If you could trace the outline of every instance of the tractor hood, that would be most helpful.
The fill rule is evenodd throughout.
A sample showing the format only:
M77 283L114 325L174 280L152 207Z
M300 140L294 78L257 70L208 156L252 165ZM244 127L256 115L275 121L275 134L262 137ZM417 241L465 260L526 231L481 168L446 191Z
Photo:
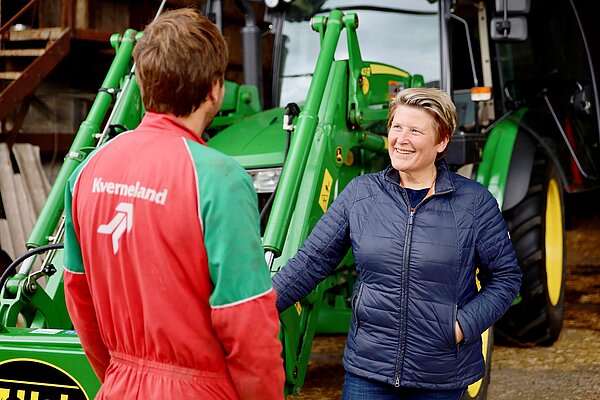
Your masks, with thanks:
M284 109L277 108L255 114L222 130L208 142L208 146L229 155L241 164L246 169L280 166L283 164L283 158L286 142L286 134L282 127Z

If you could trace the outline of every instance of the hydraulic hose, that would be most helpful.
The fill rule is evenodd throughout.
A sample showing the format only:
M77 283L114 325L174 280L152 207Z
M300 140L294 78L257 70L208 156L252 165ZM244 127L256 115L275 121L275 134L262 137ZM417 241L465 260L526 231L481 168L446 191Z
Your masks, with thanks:
M298 116L300 112L299 106L295 103L288 103L285 108L283 120L283 125L286 132L286 142L284 150L283 159L282 165L284 165L288 155L291 139L291 134L295 128L292 123L294 118ZM260 213L259 220L261 224L266 216L268 211L273 203L277 190L279 186L279 181L274 190L271 194Z
M19 265L28 258L37 254L52 250L64 248L64 243L56 243L42 246L35 248L25 253L19 257L8 266L0 278L0 291L4 285L9 277L14 274L17 267Z

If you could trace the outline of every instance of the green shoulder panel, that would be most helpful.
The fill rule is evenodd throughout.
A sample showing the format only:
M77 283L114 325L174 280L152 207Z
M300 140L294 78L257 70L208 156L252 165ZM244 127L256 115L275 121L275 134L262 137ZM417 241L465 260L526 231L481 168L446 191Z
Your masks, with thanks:
M191 141L186 142L195 166L199 197L199 212L202 220L204 243L206 249L210 274L215 288L210 298L211 307L220 307L234 304L262 294L270 290L272 286L261 243L257 201L257 196L249 176L239 164L229 157L215 150Z
M77 167L69 179L65 191L65 228L64 251L64 263L67 270L77 273L85 273L82 258L80 245L75 232L72 214L72 202L74 186L82 170L85 165L85 161ZM86 160L86 161L90 159L89 155Z

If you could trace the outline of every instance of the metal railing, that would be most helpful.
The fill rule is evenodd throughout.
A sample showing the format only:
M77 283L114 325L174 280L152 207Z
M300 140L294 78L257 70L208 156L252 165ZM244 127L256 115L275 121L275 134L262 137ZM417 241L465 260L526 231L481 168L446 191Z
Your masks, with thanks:
M3 25L0 28L0 36L6 31L20 18L28 11L35 6L38 2L38 0L32 0L28 3L19 11Z

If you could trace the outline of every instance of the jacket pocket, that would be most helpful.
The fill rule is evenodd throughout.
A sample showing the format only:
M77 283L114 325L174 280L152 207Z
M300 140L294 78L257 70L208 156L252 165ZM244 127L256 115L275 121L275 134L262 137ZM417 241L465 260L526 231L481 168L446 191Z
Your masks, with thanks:
M456 338L455 323L457 315L457 305L445 305L440 307L438 312L437 319L439 323L440 334L439 338L443 341L440 345L447 349L457 349Z
M452 343L453 347L457 348L459 347L457 342L456 331L455 324L456 326L457 316L457 310L458 306L456 305L455 304L453 311L453 313L451 323L451 333Z
M364 285L364 284L365 283L361 282L358 287L354 295L353 296L351 303L353 319L354 319L355 330L354 335L356 336L358 329L360 325L360 320L358 314L358 307L362 293Z

